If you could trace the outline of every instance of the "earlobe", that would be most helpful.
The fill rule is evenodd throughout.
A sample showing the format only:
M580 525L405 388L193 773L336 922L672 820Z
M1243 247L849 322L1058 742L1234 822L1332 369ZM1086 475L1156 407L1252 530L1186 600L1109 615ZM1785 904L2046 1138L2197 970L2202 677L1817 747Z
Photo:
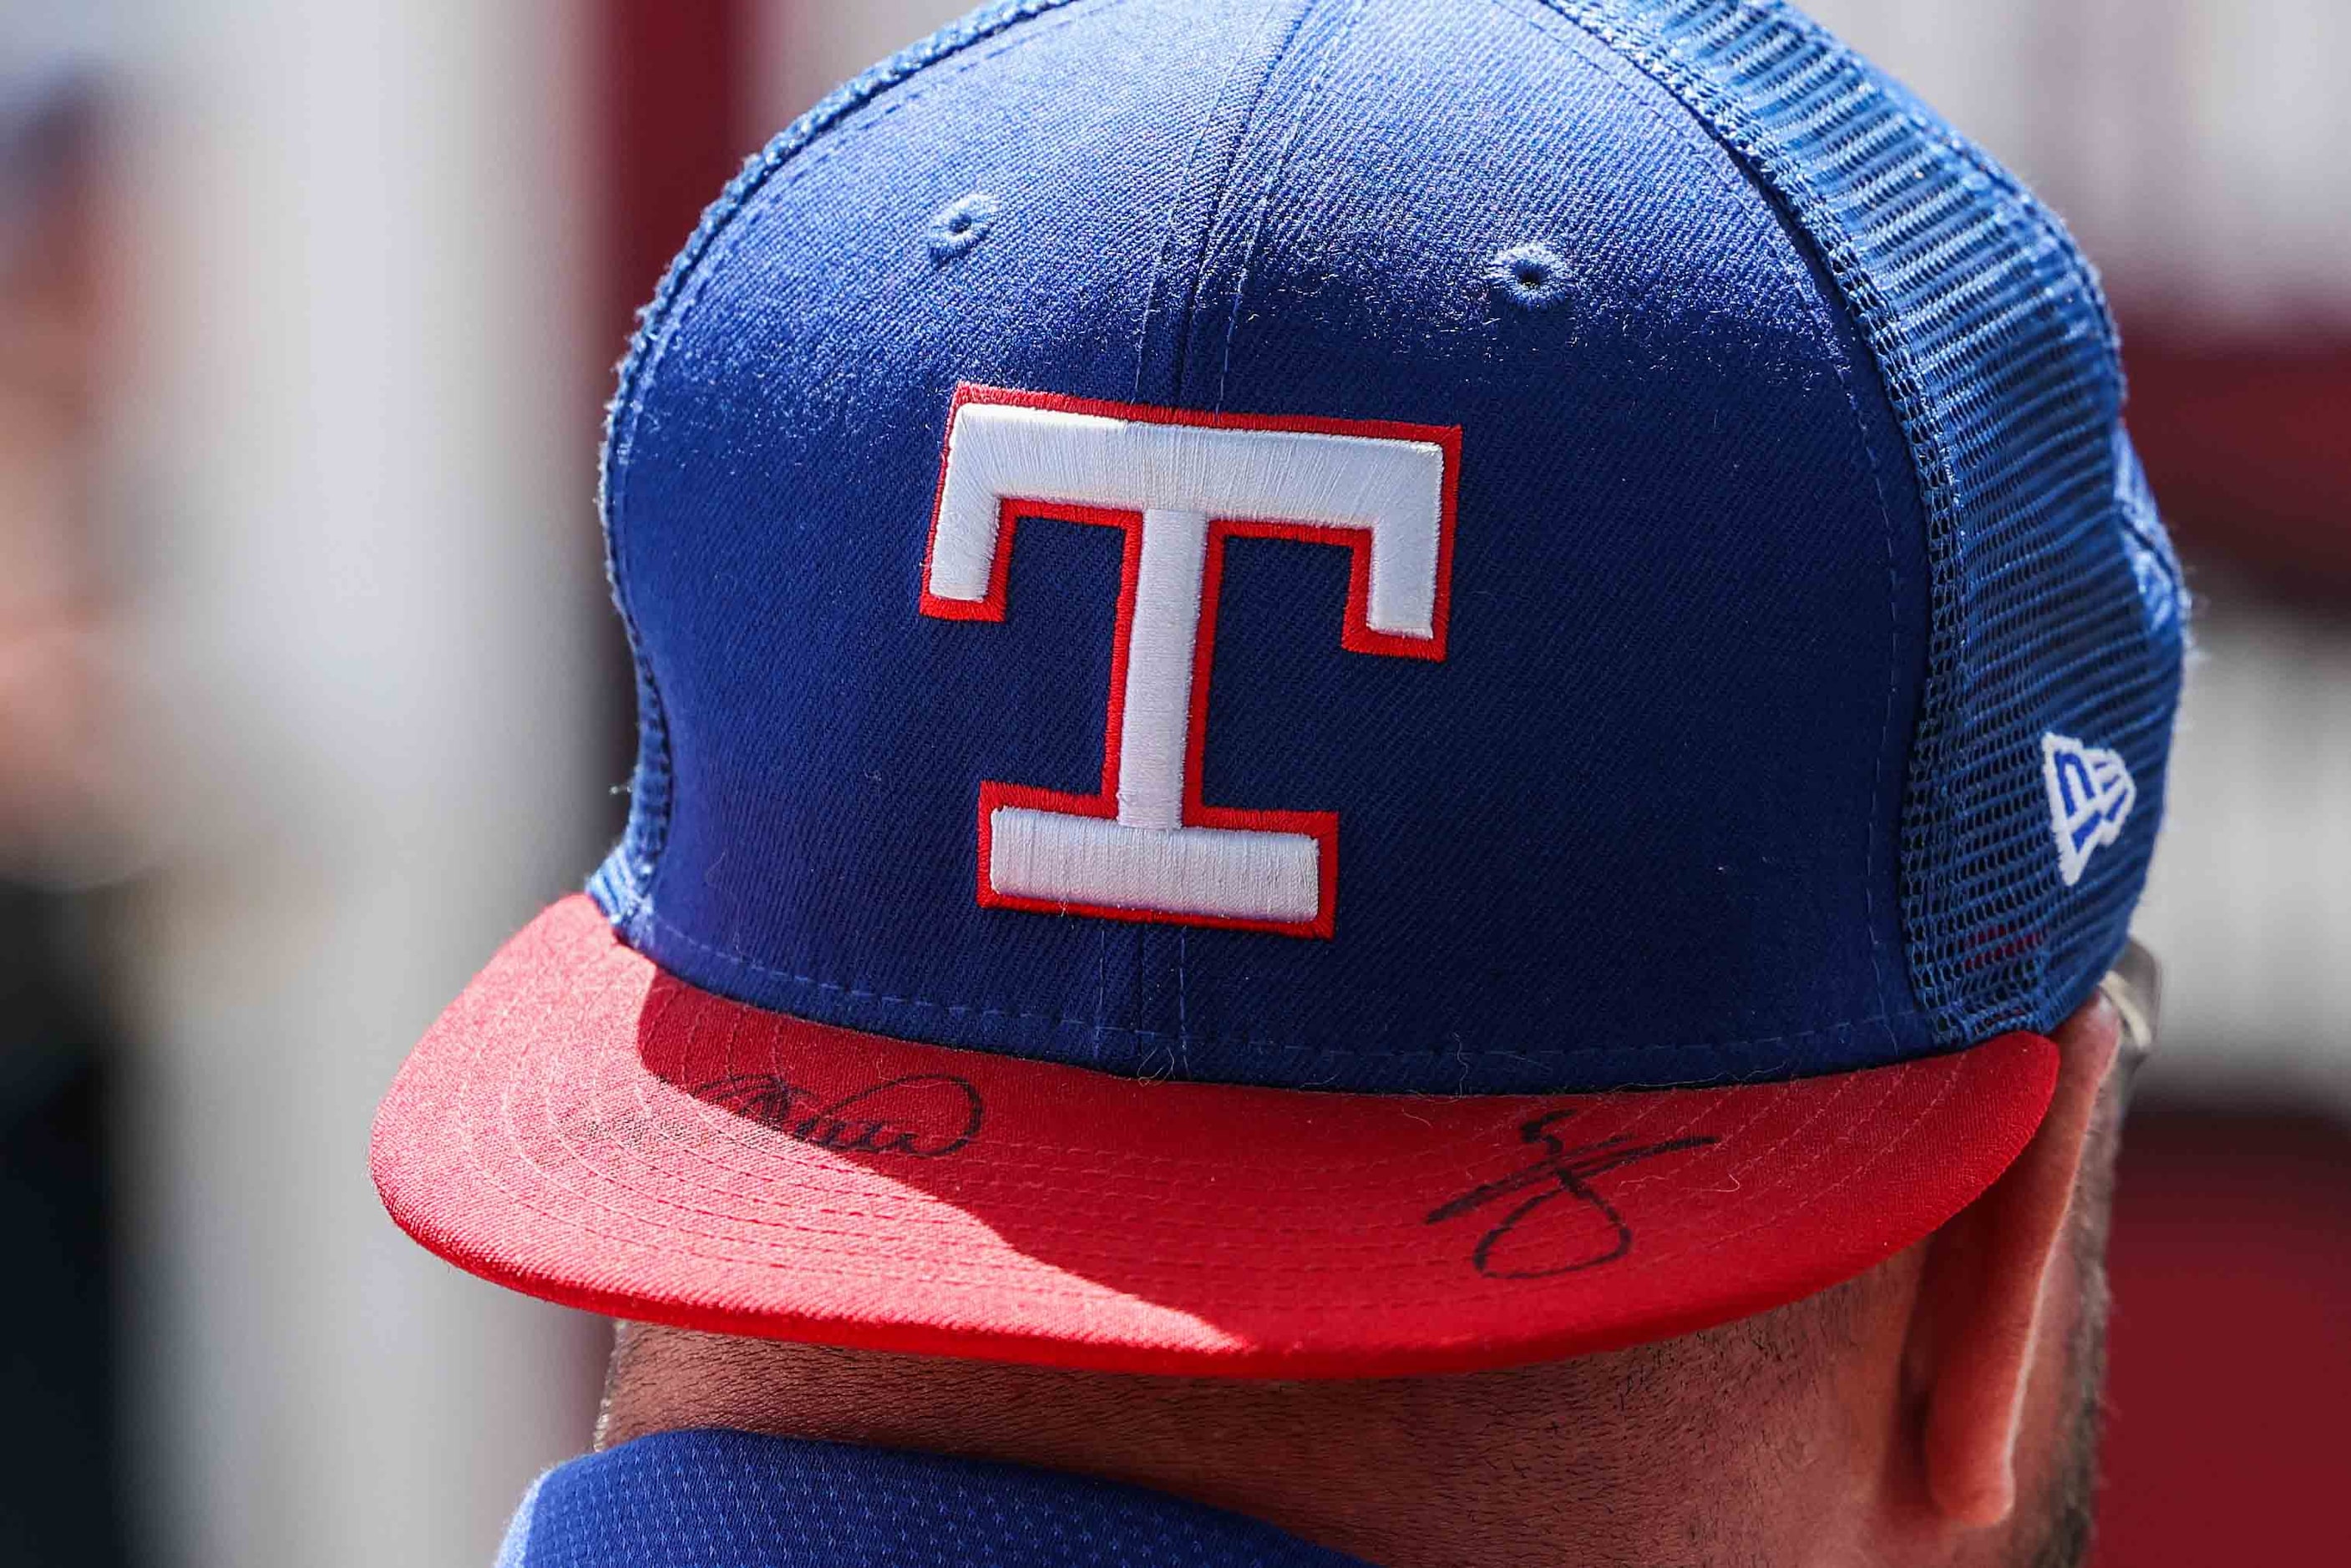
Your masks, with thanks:
M1928 1501L1949 1523L1970 1529L1996 1526L2008 1518L2016 1502L2015 1466L2021 1416L2032 1374L2055 1329L2044 1310L2045 1288L2063 1250L2068 1215L2103 1087L2116 1059L2119 1025L2110 1004L2099 996L2077 1012L2059 1031L2060 1075L2043 1125L2015 1163L1977 1202L1937 1233L1929 1247L1905 1354L1906 1389L1923 1410L1919 1457Z

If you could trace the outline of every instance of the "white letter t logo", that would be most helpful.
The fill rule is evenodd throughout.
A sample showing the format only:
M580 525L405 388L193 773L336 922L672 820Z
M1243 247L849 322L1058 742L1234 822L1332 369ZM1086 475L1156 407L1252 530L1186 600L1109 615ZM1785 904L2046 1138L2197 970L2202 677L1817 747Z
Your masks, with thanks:
M978 899L983 905L1125 919L1231 927L1328 939L1334 928L1337 815L1208 806L1198 796L1224 541L1235 535L1301 539L1351 549L1353 578L1341 644L1355 652L1440 660L1445 655L1459 430L1363 421L1248 418L1100 403L965 385L953 406L920 602L925 616L1000 622L1018 515L1123 528L1126 535L1101 794L1084 797L989 781L979 791Z

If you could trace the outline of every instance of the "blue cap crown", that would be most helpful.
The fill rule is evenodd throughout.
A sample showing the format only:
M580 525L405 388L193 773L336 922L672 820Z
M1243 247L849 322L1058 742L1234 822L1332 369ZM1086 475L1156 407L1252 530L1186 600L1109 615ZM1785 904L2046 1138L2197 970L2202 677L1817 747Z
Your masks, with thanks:
M1151 1075L1357 1091L1555 1091L1787 1076L1895 1062L2062 1019L2120 950L2159 818L2186 601L2125 436L2114 336L2093 275L2053 218L1982 154L1791 10L1722 0L1027 0L985 11L841 91L753 161L673 267L626 366L607 452L605 509L617 594L638 656L643 742L629 833L591 887L626 940L686 981L762 1007L904 1038Z

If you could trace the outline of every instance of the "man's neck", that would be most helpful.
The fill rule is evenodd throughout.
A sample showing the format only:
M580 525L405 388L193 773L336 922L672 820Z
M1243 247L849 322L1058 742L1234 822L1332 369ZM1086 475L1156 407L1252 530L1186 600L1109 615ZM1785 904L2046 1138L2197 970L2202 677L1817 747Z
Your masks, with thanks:
M1771 1507L1740 1506L1768 1483L1752 1428L1687 1411L1688 1419L1663 1421L1641 1391L1684 1380L1687 1369L1646 1366L1647 1351L1475 1376L1352 1383L1266 1383L1123 1376L878 1355L624 1326L598 1440L606 1447L658 1430L716 1427L996 1460L1125 1481L1245 1514L1386 1568L1447 1568L1468 1563L1612 1563L1650 1561L1667 1541L1708 1536L1708 1560L1792 1561L1757 1532L1801 1538L1828 1519L1782 1492ZM1782 1416L1805 1419L1792 1402L1824 1398L1738 1334L1725 1338L1715 1386L1759 1394L1777 1383Z

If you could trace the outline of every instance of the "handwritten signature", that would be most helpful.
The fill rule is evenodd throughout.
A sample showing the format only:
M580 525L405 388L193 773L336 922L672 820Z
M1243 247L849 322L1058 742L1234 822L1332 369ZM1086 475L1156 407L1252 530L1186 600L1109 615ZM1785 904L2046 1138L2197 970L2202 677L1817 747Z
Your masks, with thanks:
M969 1145L980 1131L985 1109L977 1090L963 1078L942 1075L916 1075L893 1079L830 1101L776 1075L738 1075L705 1083L694 1091L697 1097L723 1106L799 1142L843 1152L900 1155L921 1159L949 1157Z
M1513 1280L1541 1279L1585 1271L1614 1262L1633 1251L1635 1232L1615 1207L1590 1184L1594 1179L1623 1167L1674 1152L1710 1146L1719 1140L1710 1136L1696 1136L1642 1145L1623 1135L1570 1149L1555 1129L1579 1114L1574 1108L1561 1108L1536 1117L1521 1126L1521 1140L1544 1147L1545 1154L1527 1168L1473 1189L1429 1213L1425 1223L1440 1224L1514 1199L1520 1199L1481 1237L1472 1254L1472 1265L1486 1277ZM1551 1235L1520 1234L1520 1227L1562 1199L1573 1199L1586 1220L1599 1222L1603 1239L1573 1250L1569 1261L1537 1266L1509 1266L1494 1255L1508 1243L1512 1254L1543 1256L1545 1239L1556 1249L1584 1227L1551 1225Z

